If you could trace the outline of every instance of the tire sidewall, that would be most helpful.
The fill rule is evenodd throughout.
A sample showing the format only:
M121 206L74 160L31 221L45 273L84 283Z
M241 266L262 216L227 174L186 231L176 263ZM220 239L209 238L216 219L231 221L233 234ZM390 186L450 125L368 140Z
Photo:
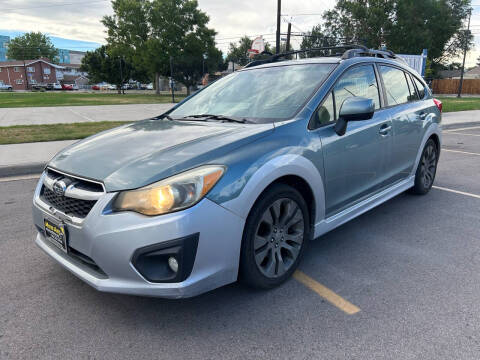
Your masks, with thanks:
M257 201L252 208L245 224L242 241L240 259L239 280L254 287L263 288L272 288L282 283L290 277L296 269L302 258L311 236L311 228L309 212L307 205L301 194L295 189L287 185L281 184L275 184L265 191ZM281 198L288 198L296 202L302 212L304 219L304 238L297 258L288 271L280 277L274 278L268 278L261 272L256 263L254 255L254 239L256 230L261 217L271 204Z
M414 191L418 194L427 194L433 185L436 175L437 168L438 164L438 158L439 152L436 143L430 138L426 143L422 151L419 163L416 170L415 179ZM430 145L434 146L436 154L436 160L434 173L432 181L429 186L430 187L425 187L423 182L421 170L422 160L424 156L426 150Z

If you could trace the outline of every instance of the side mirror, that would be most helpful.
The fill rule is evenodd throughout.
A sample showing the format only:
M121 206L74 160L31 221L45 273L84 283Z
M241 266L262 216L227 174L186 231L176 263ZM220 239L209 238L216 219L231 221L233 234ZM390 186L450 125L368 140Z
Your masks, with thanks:
M375 110L375 105L373 100L361 97L351 97L344 100L343 104L341 106L339 114L339 118L335 126L335 131L339 136L343 136L345 134L347 127L347 121L356 121L367 120L372 118Z

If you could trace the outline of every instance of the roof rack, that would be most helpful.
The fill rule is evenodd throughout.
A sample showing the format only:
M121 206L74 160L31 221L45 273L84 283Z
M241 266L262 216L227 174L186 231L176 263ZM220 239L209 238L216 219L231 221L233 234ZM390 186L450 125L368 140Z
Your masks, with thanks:
M340 57L345 60L356 57L366 56L382 58L396 59L405 63L405 61L389 50L377 50L369 49L365 46L357 44L346 44L344 45L323 47L306 49L287 52L273 55L267 51L260 54L270 55L268 59L255 60L247 64L245 68L255 67L264 64L276 62L285 57L301 53L305 53L317 51L331 51L327 56L333 56ZM332 50L345 50L344 52L338 53L332 53Z

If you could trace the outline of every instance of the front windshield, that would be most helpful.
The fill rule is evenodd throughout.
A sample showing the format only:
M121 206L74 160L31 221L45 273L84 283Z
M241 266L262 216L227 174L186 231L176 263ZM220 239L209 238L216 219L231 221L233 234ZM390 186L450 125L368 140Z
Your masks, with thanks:
M288 119L293 117L298 112L305 102L322 83L335 66L334 64L298 64L291 65L252 69L237 72L217 81L183 104L169 114L173 119L202 114L219 115L245 119L255 122L265 122Z

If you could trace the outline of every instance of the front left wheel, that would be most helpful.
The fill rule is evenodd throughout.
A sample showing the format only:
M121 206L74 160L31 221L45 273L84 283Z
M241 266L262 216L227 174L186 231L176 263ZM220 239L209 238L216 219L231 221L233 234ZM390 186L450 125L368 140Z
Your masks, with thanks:
M310 219L307 205L301 194L293 188L284 184L275 184L264 193L255 204L247 219L242 242L240 265L240 280L253 287L260 288L271 288L279 285L289 278L298 266L310 237Z

